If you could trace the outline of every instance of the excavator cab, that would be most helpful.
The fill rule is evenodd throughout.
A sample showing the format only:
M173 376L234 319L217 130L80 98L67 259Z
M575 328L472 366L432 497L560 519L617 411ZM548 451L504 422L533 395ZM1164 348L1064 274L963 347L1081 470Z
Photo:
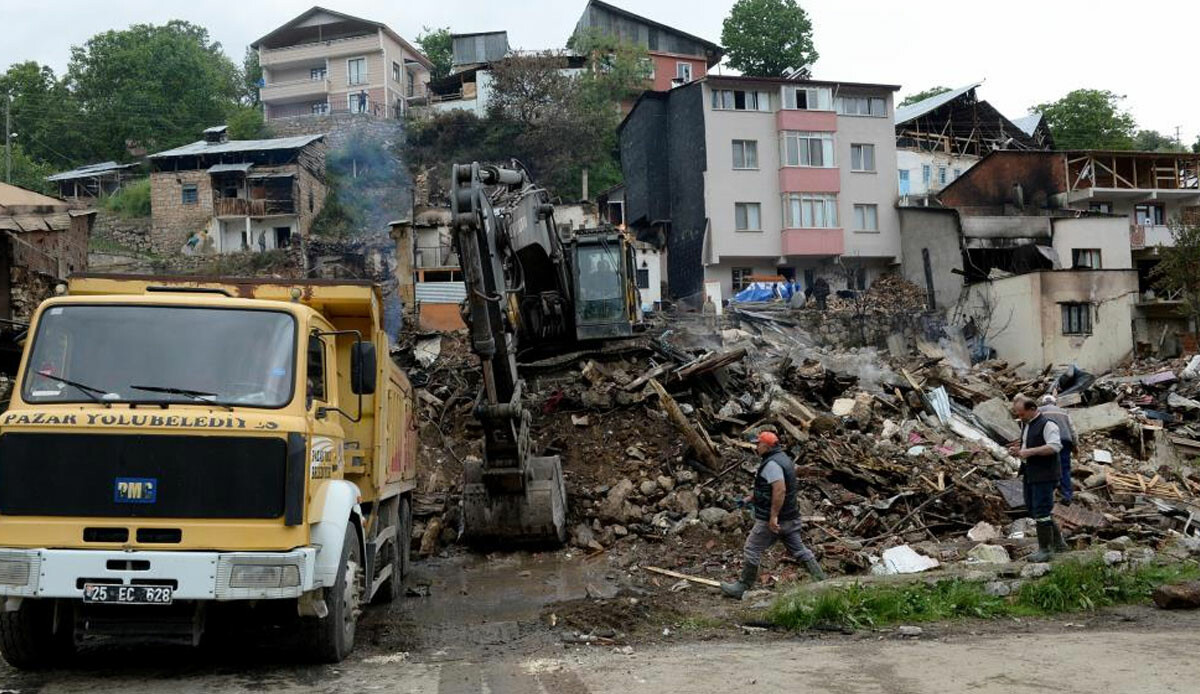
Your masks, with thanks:
M640 320L640 308L635 279L634 251L628 237L623 233L610 229L575 231L571 244L575 305L575 339L585 341L627 337L632 335L634 326Z

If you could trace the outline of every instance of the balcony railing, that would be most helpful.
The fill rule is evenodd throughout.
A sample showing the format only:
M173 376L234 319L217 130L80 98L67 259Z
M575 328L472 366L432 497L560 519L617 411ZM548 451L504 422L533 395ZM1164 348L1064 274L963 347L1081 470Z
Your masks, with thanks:
M379 38L375 33L357 36L299 44L290 46L260 51L260 63L266 67L305 62L321 58L370 52L381 49Z
M269 199L218 198L214 202L214 214L219 217L236 216L248 216L252 217L295 213L295 205L292 199L273 200Z
M299 79L266 84L260 91L261 100L267 102L293 98L299 98L311 96L322 96L328 93L331 82L327 79Z

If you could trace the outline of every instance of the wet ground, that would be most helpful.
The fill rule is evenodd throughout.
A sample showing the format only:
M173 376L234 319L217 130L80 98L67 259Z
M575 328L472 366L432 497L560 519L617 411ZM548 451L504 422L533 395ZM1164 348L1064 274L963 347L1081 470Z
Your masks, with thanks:
M901 638L896 631L791 635L739 628L741 604L721 600L704 587L670 592L671 580L651 591L624 584L625 571L609 563L607 556L565 552L550 554L457 555L418 563L411 583L419 592L392 605L370 606L363 615L356 652L338 666L313 666L300 661L291 633L255 630L247 623L226 624L219 641L208 648L129 646L89 647L73 664L50 672L27 674L0 667L0 692L222 692L226 691L407 692L450 694L652 692L728 692L752 682L798 691L859 692L977 691L984 692L1067 691L1194 692L1200 665L1192 656L1200 613L1166 613L1142 606L1046 620L964 621L926 627L918 639ZM1055 669L1028 667L1034 652L1059 661ZM580 632L594 638L591 644L578 643Z

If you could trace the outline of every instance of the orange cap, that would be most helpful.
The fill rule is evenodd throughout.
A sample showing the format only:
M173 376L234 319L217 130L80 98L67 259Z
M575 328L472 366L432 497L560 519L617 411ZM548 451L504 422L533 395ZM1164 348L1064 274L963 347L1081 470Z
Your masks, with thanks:
M758 443L763 443L769 446L776 446L779 442L778 436L774 433L769 431L763 431L758 434L757 439Z

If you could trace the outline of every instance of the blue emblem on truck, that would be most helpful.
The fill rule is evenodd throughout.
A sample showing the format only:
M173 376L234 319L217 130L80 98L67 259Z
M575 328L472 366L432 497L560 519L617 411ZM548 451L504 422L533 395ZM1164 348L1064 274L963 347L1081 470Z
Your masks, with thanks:
M157 488L157 478L135 478L117 477L114 483L114 503L134 503L147 504L156 502Z

